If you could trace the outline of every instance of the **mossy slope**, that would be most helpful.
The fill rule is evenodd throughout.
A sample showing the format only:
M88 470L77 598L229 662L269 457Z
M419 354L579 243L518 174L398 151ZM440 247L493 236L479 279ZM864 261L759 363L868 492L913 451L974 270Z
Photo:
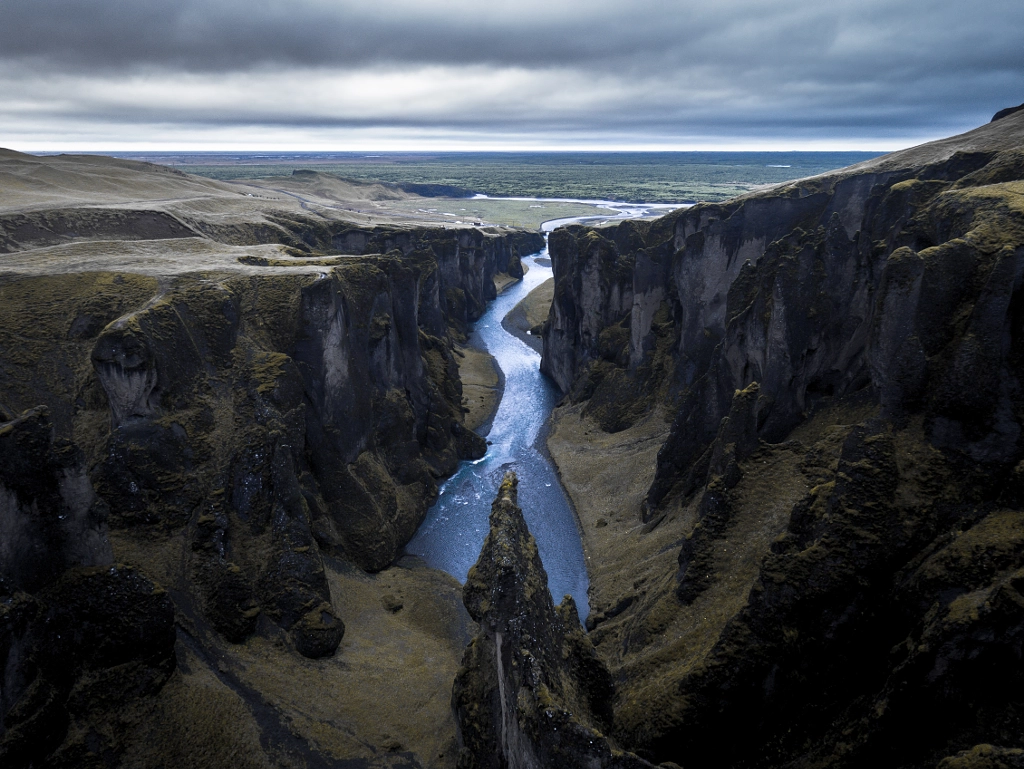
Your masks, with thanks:
M653 760L719 766L932 766L1006 755L1021 747L1019 659L1024 619L1018 572L1024 557L1016 527L1024 418L1019 362L1024 302L1024 117L1017 113L966 135L719 205L700 205L646 225L562 229L550 237L557 286L545 334L544 364L584 420L612 434L643 423L660 405L675 415L644 502L629 511L643 534L627 536L637 578L597 571L593 638L616 683L615 731L622 744Z
M44 466L30 463L29 480L52 468L66 499L47 506L70 514L77 527L66 549L62 531L28 531L27 547L80 554L89 544L84 533L95 529L109 559L108 525L115 555L168 585L178 626L191 637L189 655L204 665L242 653L231 644L273 643L273 666L307 676L302 660L331 660L346 633L341 614L355 602L336 593L359 581L338 578L338 569L380 571L390 566L436 496L438 480L484 450L484 441L462 426L461 385L454 356L455 343L494 295L494 274L517 268L519 250L536 244L515 234L380 227L361 234L371 255L305 259L296 256L285 271L269 265L161 274L74 272L44 277L7 270L0 277L5 331L0 335L1 401L13 412L45 403L60 446L72 438L82 448ZM391 734L375 728L372 713L339 730L324 713L302 720L310 767L357 756L368 765L452 765L454 728L445 696L419 715L423 728L397 715ZM412 600L435 577L419 568L407 587L410 630L394 653L401 662L389 681L427 699L439 673L426 663L418 673L411 661L423 654L451 657L439 669L450 681L464 637L465 612L443 609L444 584L429 601ZM285 756L289 750L268 737L302 709L293 692L279 702L257 675L223 691L193 668L174 675L175 701L196 704L187 687L202 684L223 701L219 714L248 710L259 744L244 739L237 747L246 755ZM99 742L89 742L91 709L81 719L75 760L144 761L143 733L166 743L167 734L145 721L165 706L131 702L110 716ZM5 689L2 713L31 722L40 701L17 684ZM310 233L298 219L285 223L312 254L340 225ZM186 761L232 754L210 744L178 745ZM45 562L26 564L4 555L5 570L22 576L48 569ZM440 610L458 639L437 641L438 630L424 614ZM425 752L417 758L396 746L387 761L371 758L394 744ZM159 698L169 667L144 695ZM199 742L219 733L212 727L189 732ZM96 235L49 230L61 239ZM372 614L393 615L378 599ZM356 675L343 685L366 687ZM57 748L60 733L45 744Z

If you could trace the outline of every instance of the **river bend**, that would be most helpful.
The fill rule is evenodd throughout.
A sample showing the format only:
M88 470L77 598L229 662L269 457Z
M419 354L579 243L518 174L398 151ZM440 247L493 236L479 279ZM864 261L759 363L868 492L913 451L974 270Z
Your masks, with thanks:
M405 550L464 582L472 565L476 562L489 528L490 507L505 471L515 470L519 479L518 498L548 576L549 588L556 603L566 594L573 595L582 621L589 614L587 569L576 517L544 447L546 421L561 395L553 383L540 372L540 355L502 327L501 320L530 292L553 275L546 249L522 260L530 268L522 281L509 287L493 301L475 325L468 344L491 353L504 376L504 391L487 437L489 448L483 459L463 463L455 474L441 485L439 498ZM551 220L542 226L546 233L561 225L582 221L651 216L655 207L617 204L618 216L598 216Z

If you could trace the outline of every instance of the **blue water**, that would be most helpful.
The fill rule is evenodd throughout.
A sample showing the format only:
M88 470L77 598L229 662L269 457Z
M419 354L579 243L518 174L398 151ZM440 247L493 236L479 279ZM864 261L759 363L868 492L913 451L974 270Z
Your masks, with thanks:
M464 582L471 566L476 562L488 530L491 505L505 471L515 470L519 479L518 499L547 573L549 588L556 603L566 594L572 594L583 619L589 611L587 598L588 578L576 519L555 471L542 449L542 429L560 395L557 389L539 370L540 355L501 327L501 319L531 291L553 275L550 267L539 265L535 259L547 256L546 250L522 260L530 268L523 280L500 295L476 324L470 339L471 346L487 350L495 359L505 378L504 392L487 438L491 444L482 460L463 463L459 471L440 487L440 496L406 550Z
M476 324L469 341L471 346L488 351L495 359L505 378L504 392L487 438L491 444L482 460L462 463L459 470L440 487L440 497L405 550L464 582L472 565L476 562L489 528L490 507L505 472L514 469L519 479L518 500L547 572L549 588L557 604L568 593L574 598L582 621L589 613L587 568L577 521L555 469L542 447L544 425L561 395L553 383L539 371L540 355L500 326L503 318L531 291L552 276L552 269L535 261L549 256L546 249L522 260L530 268L523 279L500 295ZM542 228L546 233L561 225L581 221L648 217L664 212L665 206L611 204L619 213L612 216L579 217L547 221Z

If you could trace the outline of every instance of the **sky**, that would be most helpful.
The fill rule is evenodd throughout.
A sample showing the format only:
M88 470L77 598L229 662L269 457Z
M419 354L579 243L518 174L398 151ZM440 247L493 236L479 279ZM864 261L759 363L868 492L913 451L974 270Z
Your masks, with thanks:
M997 110L1024 102L1024 4L1021 0L572 0L286 0L0 0L0 146L23 151L68 150L538 150L895 149L962 132L988 121Z

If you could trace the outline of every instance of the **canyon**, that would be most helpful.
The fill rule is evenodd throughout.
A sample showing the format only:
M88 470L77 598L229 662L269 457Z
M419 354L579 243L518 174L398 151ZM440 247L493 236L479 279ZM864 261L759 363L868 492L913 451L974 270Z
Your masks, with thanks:
M1024 339L1024 112L1009 113L969 133L720 203L697 205L654 220L560 227L547 240L555 277L540 366L564 394L552 417L546 445L576 513L590 578L588 617L581 626L572 597L556 605L511 472L495 487L487 537L465 584L402 553L447 476L488 447L466 424L459 366L467 333L503 280L522 278L521 257L541 250L541 234L510 228L355 222L343 212L128 161L0 155L5 193L0 225L0 757L5 766L574 767L995 767L1024 765L1021 645L1024 638L1024 406L1020 376Z
M4 453L2 531L4 584L2 754L5 765L85 765L214 762L217 756L248 755L255 766L279 765L301 744L299 765L322 765L342 757L400 766L411 747L433 765L452 753L455 731L447 699L467 631L454 580L420 565L388 570L437 495L437 481L485 451L485 441L463 426L456 344L496 292L495 276L522 277L519 255L541 249L541 234L518 230L356 224L343 217L314 215L288 196L266 202L255 193L142 164L91 157L40 159L9 153L3 158L12 204L0 219L4 266L0 278ZM72 641L88 659L68 665L67 632L52 616L73 627L81 601L62 592L63 579L97 605L109 590L142 592L149 615L89 625L104 642ZM383 681L400 682L419 706L393 720L365 703ZM327 664L354 623L362 624L344 665ZM419 689L400 673L412 656L423 668ZM119 654L95 660L83 650L112 644ZM137 644L135 626L148 628L154 638ZM182 724L200 734L180 740Z
M697 206L648 223L557 230L549 243L555 274L554 300L544 331L543 367L568 395L556 413L549 446L578 512L591 570L589 638L609 670L615 690L611 736L648 760L698 766L1011 766L1020 760L1021 546L1018 534L1022 420L1019 358L1024 244L1024 121L1017 112L969 133L721 204Z

